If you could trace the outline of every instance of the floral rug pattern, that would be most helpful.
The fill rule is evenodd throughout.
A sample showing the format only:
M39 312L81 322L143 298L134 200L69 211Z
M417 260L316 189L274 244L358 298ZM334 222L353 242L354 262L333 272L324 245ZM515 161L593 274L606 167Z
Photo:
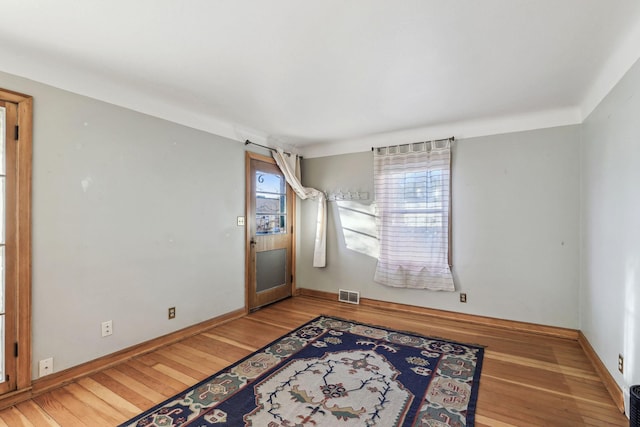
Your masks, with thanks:
M325 426L422 426L427 427L472 426L484 349L478 346L456 343L325 316L320 316L247 357L127 422L120 427L219 426L312 427Z

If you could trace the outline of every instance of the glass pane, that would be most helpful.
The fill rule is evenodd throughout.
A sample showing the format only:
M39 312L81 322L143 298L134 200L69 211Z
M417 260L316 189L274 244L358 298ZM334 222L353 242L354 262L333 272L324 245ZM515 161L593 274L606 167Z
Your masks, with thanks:
M5 209L5 195L6 177L0 177L0 222L1 220L0 227L0 244L5 244L5 229L6 221L5 214L6 216Z
M270 234L286 234L286 215L256 215L256 233L261 235Z
M5 165L6 161L5 157L6 149L6 111L4 107L0 107L0 199L0 242L3 246L0 246L0 312L4 313L5 307L5 249L4 245L5 233L5 172L6 174ZM5 371L5 315L3 314L0 317L0 383L5 381L6 376Z
M3 175L5 174L5 166L6 160L5 162L6 128L6 110L4 107L0 107L0 174Z
M0 245L0 313L4 313L5 309L5 247Z
M275 250L257 252L256 259L256 291L259 292L271 289L272 288L286 284L286 249L277 249Z
M262 193L285 194L285 181L283 176L278 174L274 174L261 171L256 171L256 193Z
M5 315L0 315L0 383L4 382L6 377L5 372L5 361L4 357L5 353Z
M282 234L286 233L286 208L287 204L286 187L286 182L283 175L275 173L270 173L262 171L256 171L256 193L255 197L256 215L256 233L261 235L274 234Z
M261 215L286 214L286 195L258 194L256 196L256 214Z

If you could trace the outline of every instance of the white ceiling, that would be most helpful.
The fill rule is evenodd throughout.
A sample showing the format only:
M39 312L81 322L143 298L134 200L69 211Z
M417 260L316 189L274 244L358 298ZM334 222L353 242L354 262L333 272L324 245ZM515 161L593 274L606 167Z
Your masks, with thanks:
M640 55L640 0L617 0L215 0L0 0L0 70L235 139L297 147L308 156L357 151L370 146L451 136L464 137L581 122Z

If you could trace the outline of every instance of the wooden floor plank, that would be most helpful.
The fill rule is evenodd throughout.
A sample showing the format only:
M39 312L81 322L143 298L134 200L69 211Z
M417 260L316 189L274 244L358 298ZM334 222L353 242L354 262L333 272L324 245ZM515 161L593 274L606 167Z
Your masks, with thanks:
M178 350L174 348L168 348L158 351L158 354L163 356L172 361L189 368L193 371L197 371L199 374L198 378L204 378L216 372L226 365L219 364L203 358L199 358L189 357L190 356L188 352Z
M206 352L227 361L231 363L245 357L254 351L252 348L241 343L232 343L216 339L215 336L210 333L207 335L201 334L191 337L189 344L193 347Z
M78 400L88 406L92 411L92 413L98 413L102 419L106 420L111 425L116 425L127 420L127 418L116 415L115 408L111 406L103 400L80 385L75 382L64 387L63 389L72 395Z
M54 398L53 392L50 392L36 397L33 400L60 425L66 427L85 427L84 423L67 408ZM20 423L16 426L22 426Z
M628 419L619 412L591 363L577 341L516 331L408 312L390 311L375 307L351 305L309 297L295 297L278 303L147 354L139 356L7 409L0 411L0 427L62 427L116 425L161 402L273 341L280 336L318 316L324 314L450 340L486 346L484 366L481 376L476 415L476 426L507 427L534 426L628 426Z
M114 422L112 421L115 417L110 416L106 417L100 412L94 409L84 401L81 400L68 391L68 386L51 391L52 397L56 400L71 413L76 417L86 426L113 426Z
M106 371L91 375L93 379L104 387L126 400L136 407L142 409L148 408L154 405L155 400L150 400L145 396L140 394L108 375L107 376Z
M157 371L150 371L149 368L142 365L144 372L138 369L131 363L126 363L114 368L115 369L122 374L133 379L138 382L162 395L163 397L167 398L174 395L185 387L183 386L173 386L164 381L166 378L161 379L157 378Z
M123 373L116 368L105 370L104 374L131 390L152 401L159 401L165 398L162 394L131 377Z
M198 382L198 378L195 378L185 374L169 366L162 364L156 364L154 367L156 370L178 381L182 382L185 386L185 388L194 384Z
M15 406L34 426L39 427L60 427L60 425L48 414L38 405L32 400L20 403Z
M132 360L127 363L130 367L159 382L169 389L174 390L174 394L184 389L185 387L185 383L177 380L170 376L165 374L158 370L148 366L142 363L137 360Z
M106 402L118 412L118 413L123 414L130 418L141 412L141 408L138 407L125 398L118 394L91 378L82 378L77 383Z
M208 376L200 367L194 366L190 366L189 364L182 363L165 356L162 349L149 356L156 362L153 367L158 370L160 370L177 379L188 384L192 384L201 380ZM175 376L176 373L180 375Z
M7 410L0 413L0 417L6 425L11 426L19 426L17 425L28 427L38 427L38 425L34 425L22 412L15 407L12 407Z

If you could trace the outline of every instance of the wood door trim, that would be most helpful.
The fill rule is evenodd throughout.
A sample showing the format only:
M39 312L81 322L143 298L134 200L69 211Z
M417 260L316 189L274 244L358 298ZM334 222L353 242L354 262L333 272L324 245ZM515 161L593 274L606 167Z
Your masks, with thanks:
M18 303L18 254L19 244L18 240L19 232L18 226L20 221L18 207L18 177L19 165L17 157L18 141L11 129L18 125L18 106L11 102L1 102L5 110L5 132L6 136L4 156L5 160L5 185L4 202L6 207L4 222L5 226L4 241L4 268L2 273L4 277L4 297L5 304L3 348L4 370L6 377L0 385L0 394L8 393L17 390L17 357L13 357L11 350L18 341L17 331Z
M17 391L31 387L31 360L32 356L31 339L31 257L32 245L31 241L32 173L33 120L33 98L30 96L0 88L0 100L16 103L18 107L18 116L19 136L16 151L16 160L18 167L16 179L16 196L17 204L16 208L18 213L16 229L17 235L17 263L16 268L17 320L17 341L19 345L19 356L16 361L16 385Z
M252 253L250 245L251 238L250 227L251 223L254 219L250 218L249 211L252 202L250 188L252 178L251 175L251 161L255 160L276 164L275 160L271 157L249 151L245 151L245 156L245 313L249 313L250 309L250 303L249 298L251 274L250 270ZM292 226L291 241L291 273L293 277L291 281L291 296L296 294L295 274L296 258L296 244L295 246L297 228L296 223L296 210L297 198L294 192L292 196L291 228Z

